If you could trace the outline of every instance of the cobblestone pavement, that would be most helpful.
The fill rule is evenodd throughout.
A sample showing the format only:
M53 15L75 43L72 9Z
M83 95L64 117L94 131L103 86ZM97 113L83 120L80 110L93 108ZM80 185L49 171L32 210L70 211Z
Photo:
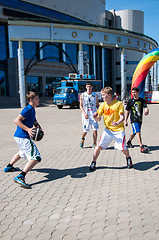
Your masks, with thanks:
M144 143L148 145L150 150L147 154L140 153L138 144L136 138L134 141L135 148L130 150L134 165L134 169L127 169L124 155L119 151L113 149L113 144L106 150L101 151L97 164L97 170L94 172L89 172L89 166L92 159L93 150L92 147L92 132L87 135L84 148L82 150L79 146L82 131L81 120L81 113L79 109L73 109L65 108L61 110L52 105L48 105L50 106L37 108L37 118L45 131L45 136L37 145L41 153L43 160L26 176L26 182L31 184L32 189L24 189L14 182L13 179L17 174L17 172L9 173L4 173L3 169L17 151L17 146L13 138L15 127L13 123L14 119L20 113L20 108L4 109L0 109L0 165L1 169L0 180L0 224L0 240L65 240L159 240L159 119L159 105L149 105L150 111L150 115L144 118L142 133ZM23 158L16 164L21 170L27 161ZM126 136L128 140L131 129L130 124L126 129ZM100 124L98 139L104 128L103 121Z

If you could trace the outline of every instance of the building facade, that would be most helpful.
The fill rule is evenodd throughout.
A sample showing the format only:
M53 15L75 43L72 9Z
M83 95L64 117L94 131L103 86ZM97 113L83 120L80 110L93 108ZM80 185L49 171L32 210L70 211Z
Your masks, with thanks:
M52 95L52 90L60 85L60 80L72 72L75 72L84 75L86 74L95 75L96 79L101 80L103 87L108 85L113 87L113 90L125 96L130 90L131 82L134 70L144 54L157 47L157 42L150 37L144 36L144 13L138 10L108 11L105 10L105 0L99 0L77 1L71 0L66 1L60 0L47 1L33 0L0 0L0 96L12 96L19 97L20 82L19 78L23 78L24 87L25 91L31 90L35 90L44 96L48 96Z

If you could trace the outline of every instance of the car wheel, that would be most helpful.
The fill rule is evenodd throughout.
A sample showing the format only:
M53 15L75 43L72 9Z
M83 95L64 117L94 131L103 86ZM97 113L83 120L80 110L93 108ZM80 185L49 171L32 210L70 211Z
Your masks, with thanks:
M63 105L57 105L58 109L62 109L63 107Z

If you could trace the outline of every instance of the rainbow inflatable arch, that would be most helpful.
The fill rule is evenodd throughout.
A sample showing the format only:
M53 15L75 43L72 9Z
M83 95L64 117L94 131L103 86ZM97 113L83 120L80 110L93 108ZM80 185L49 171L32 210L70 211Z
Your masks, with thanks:
M159 60L159 48L153 50L144 56L137 66L133 75L131 89L135 87L138 87L140 91L140 97L143 98L144 98L145 82L146 77L150 69L153 65L153 64Z

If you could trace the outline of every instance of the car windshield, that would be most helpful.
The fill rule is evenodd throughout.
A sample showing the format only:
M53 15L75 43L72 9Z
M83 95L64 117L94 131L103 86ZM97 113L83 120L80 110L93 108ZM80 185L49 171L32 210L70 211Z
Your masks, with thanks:
M66 94L68 89L67 88L64 88L60 89L56 89L56 94Z

